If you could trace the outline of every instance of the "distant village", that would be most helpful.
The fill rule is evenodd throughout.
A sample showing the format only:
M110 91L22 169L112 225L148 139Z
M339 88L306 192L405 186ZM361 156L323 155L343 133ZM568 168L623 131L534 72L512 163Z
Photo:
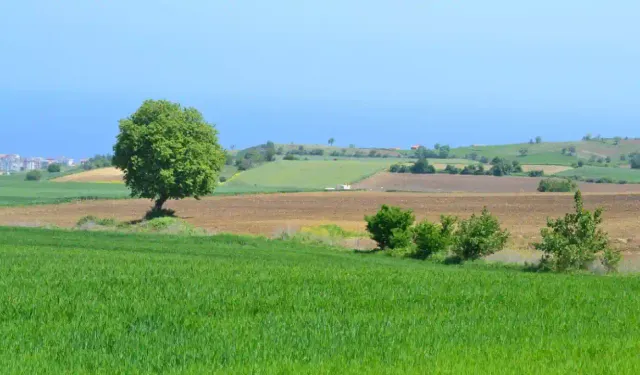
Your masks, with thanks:
M32 157L22 157L17 154L0 154L0 174L9 174L23 171L27 171L45 169L52 164L57 164L68 167L73 167L76 165L74 159L65 157L54 158Z

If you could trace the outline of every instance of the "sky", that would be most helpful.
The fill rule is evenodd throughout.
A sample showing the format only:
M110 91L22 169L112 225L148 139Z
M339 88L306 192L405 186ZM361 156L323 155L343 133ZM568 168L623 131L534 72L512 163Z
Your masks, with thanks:
M414 143L463 145L522 142L539 135L548 140L574 140L589 132L606 136L640 136L640 0L485 0L481 1L389 0L256 1L164 0L23 0L0 2L0 153L81 157L110 152L118 130L118 120L129 116L146 99L167 99L198 108L209 122L216 124L223 146L241 148L271 140L277 143L324 143L332 136L338 145L381 147L407 147Z

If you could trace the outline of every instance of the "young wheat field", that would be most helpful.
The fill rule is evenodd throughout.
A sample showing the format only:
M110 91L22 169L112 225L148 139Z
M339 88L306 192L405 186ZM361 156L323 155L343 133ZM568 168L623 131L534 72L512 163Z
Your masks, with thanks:
M379 254L361 254L294 242L224 235L211 237L127 234L0 227L0 361L3 373L15 374L150 373L474 373L638 373L640 369L640 278L633 276L564 275L529 273L521 269L479 264L452 266L392 258Z

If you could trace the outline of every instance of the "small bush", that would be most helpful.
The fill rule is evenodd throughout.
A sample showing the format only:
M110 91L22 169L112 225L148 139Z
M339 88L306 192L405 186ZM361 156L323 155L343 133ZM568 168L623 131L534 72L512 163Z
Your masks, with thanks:
M474 260L494 253L503 249L509 237L509 232L500 228L499 222L485 207L480 216L472 215L469 219L461 221L455 235L453 250L454 254L462 260Z
M540 192L571 192L577 190L577 184L573 181L566 179L549 178L541 180L537 189Z
M544 171L542 170L531 170L533 171L529 171L528 174L529 177L540 177L544 176Z
M294 160L299 160L299 158L292 154L288 153L283 158L283 160L293 161Z
M391 166L389 170L392 173L409 173L409 166L405 165L401 163L396 163Z
M610 248L608 234L598 227L602 222L602 208L598 208L592 213L584 209L582 196L580 190L574 195L575 213L567 213L564 218L548 219L546 228L541 229L542 242L534 243L534 247L545 253L540 266L553 271L570 271L587 269L588 265L599 255L602 263L608 271L615 271L620 260L620 252Z
M47 170L50 173L58 173L61 171L61 167L60 164L53 163L48 165Z
M460 169L453 165L447 165L444 170L446 173L453 174L458 174L460 173Z
M227 177L224 176L220 176L219 180L222 184L223 183L227 181Z
M427 159L422 158L420 159L414 163L414 165L410 167L410 172L414 174L432 174L436 173L435 167L429 164L427 160Z
M603 177L596 180L596 183L612 183L614 182L613 179L612 179L608 177Z
M425 259L437 253L443 253L447 251L452 243L452 238L457 218L442 215L440 224L433 223L425 220L420 223L413 229L413 233L415 244L415 251L409 256L419 259Z
M42 172L38 170L33 170L31 171L30 171L26 174L25 179L27 181L40 181L42 178Z
M403 210L397 207L382 205L381 209L374 215L370 216L364 216L367 223L366 228L370 234L372 239L377 242L379 249L384 250L392 247L392 239L394 236L394 230L398 230L404 232L409 231L415 220L415 216L411 210ZM406 234L396 231L395 235L396 237ZM399 241L398 237L394 241Z

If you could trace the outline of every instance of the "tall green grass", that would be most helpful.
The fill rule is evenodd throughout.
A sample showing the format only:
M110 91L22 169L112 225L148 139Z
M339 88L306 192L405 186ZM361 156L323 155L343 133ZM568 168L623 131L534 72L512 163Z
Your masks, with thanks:
M448 266L370 255L340 252L333 249L288 242L231 236L201 237L163 236L0 228L0 359L3 374L68 373L240 373L502 373L638 373L640 341L640 277L608 277L535 274L507 268L472 265Z

